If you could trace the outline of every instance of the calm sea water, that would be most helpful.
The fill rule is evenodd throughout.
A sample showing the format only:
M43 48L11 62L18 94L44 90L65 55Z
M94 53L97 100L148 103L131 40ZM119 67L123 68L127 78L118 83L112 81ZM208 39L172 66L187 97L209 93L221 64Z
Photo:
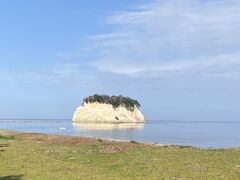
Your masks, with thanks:
M77 136L84 136L108 138L133 140L137 141L166 144L189 145L199 147L227 148L234 147L240 147L240 122L225 122L203 121L147 121L143 124L133 124L129 123L125 124L74 124L69 120L0 120L0 129L4 129L17 130L29 132L36 132L54 134L59 134Z

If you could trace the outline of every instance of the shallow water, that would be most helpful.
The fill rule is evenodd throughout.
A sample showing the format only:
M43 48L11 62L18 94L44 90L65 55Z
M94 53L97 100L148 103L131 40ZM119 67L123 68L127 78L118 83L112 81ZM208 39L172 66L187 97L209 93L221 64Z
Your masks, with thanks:
M0 120L0 129L20 130L21 131L34 132L69 135L76 136L86 136L107 138L120 139L125 139L138 141L165 144L190 145L200 147L229 148L232 147L240 147L240 122L227 122L205 121L156 121L147 121L143 124L123 123L125 124L74 124L69 120Z

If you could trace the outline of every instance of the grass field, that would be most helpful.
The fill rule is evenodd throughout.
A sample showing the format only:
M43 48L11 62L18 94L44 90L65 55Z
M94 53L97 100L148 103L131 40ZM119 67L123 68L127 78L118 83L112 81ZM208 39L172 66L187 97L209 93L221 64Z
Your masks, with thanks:
M135 142L115 142L98 139L84 138L79 138L60 136L56 136L36 134L20 134L18 133L11 136L4 135L0 136L0 180L7 179L39 179L48 180L100 179L182 179L207 179L240 180L240 149L218 150L210 150L187 147L171 146L159 147L159 146L139 144Z

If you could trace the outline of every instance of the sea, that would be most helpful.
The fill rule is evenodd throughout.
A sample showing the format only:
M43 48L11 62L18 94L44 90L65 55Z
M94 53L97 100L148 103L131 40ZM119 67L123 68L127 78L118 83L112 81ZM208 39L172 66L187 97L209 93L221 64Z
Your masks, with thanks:
M22 119L16 119L6 120L2 119L0 122L0 129L4 129L28 132L42 133L63 135L95 137L100 138L105 138L127 140L132 140L140 142L162 144L169 144L207 148L236 148L240 147L240 122L234 121L184 121L162 120L146 120L145 124L137 123L105 124L72 123L71 119L60 120Z

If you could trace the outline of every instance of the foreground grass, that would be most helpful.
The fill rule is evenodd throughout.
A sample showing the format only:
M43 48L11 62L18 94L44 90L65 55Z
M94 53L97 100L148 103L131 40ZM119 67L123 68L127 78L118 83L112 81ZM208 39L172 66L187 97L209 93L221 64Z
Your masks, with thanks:
M223 179L240 180L240 150L208 150L191 148L147 146L136 143L111 142L99 140L83 141L79 141L75 139L71 139L71 141L66 141L60 137L32 135L30 139L25 136L19 136L12 138L0 138L0 179L59 179L57 180L74 179Z

